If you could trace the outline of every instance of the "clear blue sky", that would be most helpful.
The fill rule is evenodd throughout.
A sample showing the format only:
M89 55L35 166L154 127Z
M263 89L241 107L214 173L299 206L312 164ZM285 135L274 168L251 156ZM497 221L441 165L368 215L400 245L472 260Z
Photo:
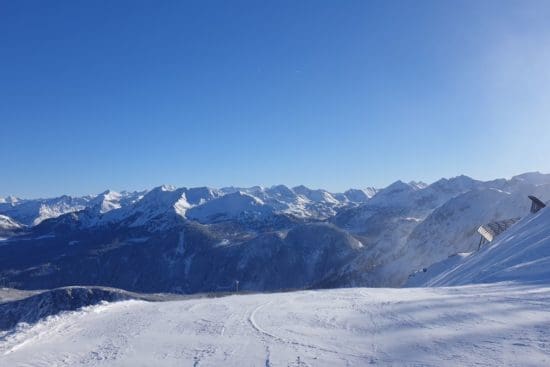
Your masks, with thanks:
M0 196L11 194L27 197L95 193L107 189L142 189L166 183L178 186L302 184L338 191L349 187L384 186L397 179L430 181L463 173L481 179L504 177L530 170L550 171L550 1L256 1L0 1Z

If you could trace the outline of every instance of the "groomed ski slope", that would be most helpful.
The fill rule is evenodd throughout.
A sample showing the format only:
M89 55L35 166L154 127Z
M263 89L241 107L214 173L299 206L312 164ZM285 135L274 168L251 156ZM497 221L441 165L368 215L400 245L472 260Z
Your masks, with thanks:
M550 366L550 286L499 284L442 288L376 289L361 288L273 294L243 295L164 302L126 301L89 307L82 310L50 317L32 326L20 327L15 331L0 336L0 366L310 366L363 366L367 365L400 366Z

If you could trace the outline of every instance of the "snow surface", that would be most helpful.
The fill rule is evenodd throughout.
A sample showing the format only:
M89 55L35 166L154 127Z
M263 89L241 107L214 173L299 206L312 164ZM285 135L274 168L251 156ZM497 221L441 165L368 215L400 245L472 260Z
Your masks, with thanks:
M432 279L446 272L455 267L459 264L467 257L473 253L467 252L465 253L457 253L450 256L448 258L430 265L428 268L424 268L413 273L409 275L409 279L407 281L404 286L407 287L417 287L428 286Z
M528 216L503 233L488 245L484 245L480 251L453 257L433 265L426 269L427 271L417 279L416 274L408 280L408 286L438 286L457 285L503 281L550 283L550 208L544 208L537 214Z
M397 289L369 289L363 288L272 294L243 295L164 302L126 301L87 307L82 310L49 317L32 326L20 325L13 331L0 336L0 365L5 366L363 366L371 364L389 366L549 366L550 357L550 287L522 286L500 283L491 285L444 288Z

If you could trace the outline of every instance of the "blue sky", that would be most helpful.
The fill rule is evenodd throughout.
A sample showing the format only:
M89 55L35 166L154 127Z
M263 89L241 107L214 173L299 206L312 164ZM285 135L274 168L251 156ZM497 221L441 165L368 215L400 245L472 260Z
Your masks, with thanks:
M550 3L545 1L102 1L0 1L0 154L2 161L0 196L11 194L28 197L96 193L106 189L142 189L166 183L178 186L302 184L338 191L349 187L384 186L398 179L430 181L463 173L481 179L504 177L530 170L550 171Z

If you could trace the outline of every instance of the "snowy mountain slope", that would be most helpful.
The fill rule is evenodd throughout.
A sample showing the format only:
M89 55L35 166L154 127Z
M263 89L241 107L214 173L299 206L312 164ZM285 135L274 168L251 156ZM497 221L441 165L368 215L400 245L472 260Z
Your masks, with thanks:
M0 335L0 365L11 366L128 366L132 365L183 366L363 366L372 364L387 366L548 366L550 355L547 345L550 335L549 287L490 285L452 288L393 289L349 289L235 296L154 303L134 300L99 305L50 317L34 325L20 325L11 332Z
M28 200L22 199L14 200L4 203L0 203L0 214L8 216L22 224L29 225L36 225L46 219L57 217L63 214L84 209L89 201L90 197L75 198L65 195L57 198Z
M126 191L118 192L110 190L106 190L106 191L96 196L95 198L91 199L86 207L100 214L103 214L115 209L119 209L130 205L142 199L146 192L128 192Z
M494 221L520 217L528 214L531 203L526 196L533 194L544 200L550 199L550 185L540 185L536 186L522 183L515 187L509 186L510 192L501 191L497 189L473 190L451 200L436 210L425 220L414 229L392 265L384 268L381 277L391 279L394 283L385 285L400 285L407 280L408 274L445 259L450 255L461 252L470 252L476 249L480 239L477 228L482 224Z
M91 206L84 211L72 216L78 223L72 225L76 227L80 225L85 228L91 228L97 226L123 226L138 227L146 225L150 228L159 231L176 224L186 217L186 212L191 208L205 203L220 196L219 191L207 187L190 188L176 188L170 185L163 185L144 192L124 192L120 194L108 192L99 195L94 201L100 203Z
M375 196L378 191L377 189L372 187L367 187L369 188L361 189L350 189L346 191L342 194L345 198L351 202L360 203L364 203L368 201L370 199Z
M479 225L496 220L522 216L528 213L530 202L526 196L533 194L545 199L550 197L550 186L546 182L547 176L540 174L530 174L525 177L485 182L476 181L464 176L460 176L452 179L442 179L423 189L417 189L399 181L390 191L405 196L398 201L384 199L384 189L366 204L358 207L342 211L331 220L346 229L359 234L366 247L365 251L346 267L342 272L326 282L326 286L339 286L343 284L377 286L400 286L406 281L409 274L417 270L444 259L457 252L470 251L479 242L479 236L476 231ZM381 204L387 202L387 207Z
M329 288L347 286L363 286L378 287L391 285L391 280L380 275L380 270L385 268L394 261L410 233L414 230L421 220L404 215L401 211L388 209L379 212L369 218L364 225L364 232L356 237L364 244L364 250L355 258L338 272L323 280L317 286L323 288Z
M479 187L483 184L464 175L450 179L442 179L428 186L398 181L381 190L366 203L355 208L341 211L330 221L355 233L362 233L369 232L369 220L374 216L378 215L385 217L398 215L402 218L414 218L419 221L424 219L431 211L455 196ZM385 220L376 218L373 220Z
M253 221L263 219L275 213L274 209L256 197L239 191L223 194L216 190L208 188L177 188L167 185L155 188L148 192L139 200L122 210L114 210L94 221L89 221L88 226L122 223L135 227L146 225L157 230L161 230L176 223L174 218L194 220L203 223L212 223L227 220Z
M25 226L19 223L18 223L11 218L7 216L3 215L0 214L0 240L11 237L12 236L16 233L22 230Z
M271 206L277 213L291 215L299 218L310 219L325 219L335 214L337 210L346 207L355 206L366 201L376 193L375 189L357 190L351 189L347 191L348 195L331 193L325 190L312 190L302 185L292 188L282 185L277 185L266 188L259 186L247 188L237 188L233 187L223 188L219 190L225 194L231 194L237 192L241 192L257 198L267 205Z
M521 221L512 226L509 230L501 234L493 243L483 246L481 250L460 256L453 264L445 263L437 264L427 269L424 279L415 279L411 284L431 286L441 286L480 283L489 283L503 281L526 282L537 282L546 283L550 282L550 212L549 208L544 208L539 213L527 216Z
M207 187L196 187L194 188L190 188L185 191L186 198L189 204L194 206L203 204L218 197L222 196L219 190Z
M364 205L340 211L337 215L330 219L331 222L345 229L364 237L369 247L369 257L386 257L391 258L396 250L402 247L416 226L420 224L433 210L454 197L478 187L481 183L465 176L460 176L448 180L442 179L428 186L398 181L380 191ZM378 262L384 262L384 258L379 258Z
M390 285L399 285L407 279L408 274L414 271L446 258L454 253L472 251L477 245L479 241L479 235L476 230L480 225L493 221L518 217L528 212L529 208L529 202L526 195L516 195L493 189L471 191L451 200L436 210L414 229L408 237L403 247L398 250L396 254L397 259L393 265L384 270L384 276L396 283Z
M482 183L465 176L460 176L449 179L442 179L430 185L414 182L406 183L398 181L381 190L369 201L368 205L383 207L404 208L418 207L428 209L434 208L440 205L449 199L459 194L479 187Z
M3 215L0 215L0 230L5 231L11 230L15 230L19 229L23 227L24 226L19 223L18 223L11 218L7 216Z
M190 219L196 220L202 223L208 223L222 220L235 219L239 218L252 220L266 217L273 214L273 208L267 205L259 199L253 196L240 192L227 194L195 207L189 210L186 216Z
M120 211L111 211L105 217L107 222L116 220L132 218L128 226L139 226L144 225L158 217L166 213L175 214L185 218L186 211L192 206L188 202L185 193L185 188L176 189L174 186L164 185L155 188L146 193L140 200Z
M140 199L143 193L135 192L116 192L108 190L98 195L94 196L73 197L65 195L57 198L41 199L23 199L11 198L0 203L0 214L6 215L23 224L30 226L37 225L47 219L56 218L62 215L79 211L89 208L100 215L114 209L117 209L130 204Z
M224 188L219 191L226 195L237 195L237 193L245 194L255 198L257 202L264 203L266 211L282 214L290 215L298 218L309 219L325 219L335 214L337 209L345 207L357 205L360 201L354 201L344 196L339 199L336 198L337 194L332 194L325 190L312 190L304 186L290 188L284 185L277 185L266 188L259 186L247 188ZM237 200L234 198L228 201L228 212L223 214L224 217L230 218L235 217L236 213L233 213L231 207L234 203L229 202ZM199 205L192 213L198 213L203 212ZM210 208L204 211L212 210L213 204L209 204ZM218 206L217 212L221 213L223 210ZM371 190L366 192L371 194L375 191ZM223 203L220 196L218 202ZM360 198L361 203L365 198Z
M438 278L441 274L445 273L459 264L467 257L471 255L474 252L466 252L464 253L458 253L451 255L447 258L443 260L433 263L429 267L418 270L410 274L408 278L403 287L423 287L428 286L432 279Z
M526 183L536 185L536 186L541 185L548 184L550 181L550 174L543 174L539 172L528 172L526 173L514 176L510 181L522 181Z
M325 190L320 189L314 190L310 189L303 185L301 185L293 188L292 190L296 193L308 199L313 202L318 202L329 203L337 205L339 202L334 196L334 195Z

